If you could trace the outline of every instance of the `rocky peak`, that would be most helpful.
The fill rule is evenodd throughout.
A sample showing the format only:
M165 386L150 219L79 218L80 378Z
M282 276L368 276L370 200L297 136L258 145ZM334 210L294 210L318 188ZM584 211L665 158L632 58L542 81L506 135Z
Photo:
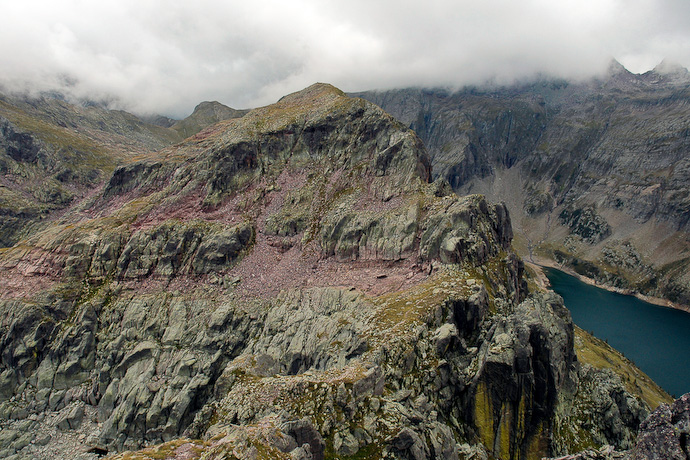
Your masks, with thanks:
M194 109L193 113L184 119L171 124L172 129L178 132L185 138L193 135L197 133L208 126L221 121L234 118L238 118L247 113L247 110L237 110L224 105L216 101L205 101L197 105Z
M609 63L607 67L607 71L606 72L609 77L633 75L617 60L612 58Z
M204 113L209 113L219 114L228 113L235 110L217 101L203 101L196 106L193 111L192 115L198 115Z
M606 78L604 83L604 87L609 86L616 88L630 90L639 87L642 81L640 79L639 75L632 73L619 62L613 58L609 64L606 71Z
M675 62L665 59L664 59L657 66L656 65L652 71L661 75L678 74L682 75L686 75L690 72L683 66Z
M657 83L662 83L678 85L686 84L690 83L690 72L683 66L670 60L664 59L650 71L644 75L652 82Z
M573 324L558 295L528 289L523 263L512 250L513 233L507 207L475 194L458 197L443 179L432 183L429 156L417 135L371 102L346 96L330 85L317 84L238 118L221 121L176 145L134 159L116 169L98 196L0 255L0 378L0 456L27 455L62 457L79 448L129 458L226 458L231 451L238 458L489 458L533 459L572 447L582 434L580 425L569 422L594 404L611 408L614 431L591 417L598 440L619 444L629 441L647 407L607 373L580 365L575 354ZM578 382L593 383L598 397ZM119 453L151 446L138 453Z
M665 404L656 409L640 427L640 433L636 445L631 451L629 457L633 460L677 459L682 460L690 459L690 393L684 395L669 405Z
M345 169L357 172L360 179L371 175L373 185L383 187L379 192L389 198L421 181L430 181L430 164L427 153L418 137L376 106L363 100L349 98L331 85L316 84L302 91L286 96L275 104L253 110L242 117L221 122L178 146L165 150L143 162L129 164L116 171L104 192L105 198L136 188L148 187L153 180L169 181L173 189L190 186L190 181L197 187L205 187L206 205L214 205L239 188L263 177L277 177L289 164L312 167L327 175ZM180 167L175 176L170 174Z

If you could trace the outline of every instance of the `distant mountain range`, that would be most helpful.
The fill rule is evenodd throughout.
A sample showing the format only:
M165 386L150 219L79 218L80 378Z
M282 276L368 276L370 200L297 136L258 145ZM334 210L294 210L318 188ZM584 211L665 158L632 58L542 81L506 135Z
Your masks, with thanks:
M205 127L222 120L242 116L246 111L234 110L216 102L205 102L198 105L190 116L180 121L171 120L164 117L153 117L147 121L126 112L109 110L97 105L76 106L50 95L38 98L0 96L0 210L0 247L13 245L22 237L40 228L54 216L77 204L95 188L109 178L116 166L178 142L199 132Z
M465 89L457 92L423 89L410 89L353 94L374 102L417 132L429 150L434 177L446 180L459 194L482 193L492 200L505 201L511 214L518 252L528 259L557 261L592 279L621 289L663 298L684 305L690 305L690 75L685 68L666 62L641 75L632 74L614 60L606 77L578 83L554 80L545 80L510 87Z

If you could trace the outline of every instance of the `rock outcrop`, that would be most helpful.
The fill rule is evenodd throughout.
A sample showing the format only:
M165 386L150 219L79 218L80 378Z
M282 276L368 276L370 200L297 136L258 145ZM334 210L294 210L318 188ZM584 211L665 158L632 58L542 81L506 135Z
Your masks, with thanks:
M158 445L114 458L322 458L496 458L531 459L607 442L624 449L649 409L644 401L626 390L611 374L580 364L575 354L573 324L558 295L528 290L522 261L513 253L511 222L505 204L491 204L481 195L455 196L443 182L431 183L430 159L419 138L375 105L346 95L329 85L318 84L237 118L223 121L178 144L120 166L92 200L0 254L0 423L0 455L85 458ZM597 437L576 443L571 432L559 431L559 421L576 419L589 403L606 404L611 414L588 419Z
M203 129L220 121L244 116L249 110L236 110L214 101L215 102L203 102L196 106L192 114L184 119L173 123L169 126L175 131L179 132L183 139L196 134Z
M670 405L662 405L640 426L640 433L636 445L630 452L629 456L630 460L641 460L672 459L685 460L690 458L690 394L686 394Z
M560 457L554 460L660 460L664 459L683 460L690 459L690 451L688 440L690 436L690 394L686 394L671 404L663 404L652 413L641 425L637 441L631 449L626 451L621 451L607 445L598 450L590 449L576 454Z
M485 193L491 200L506 201L516 232L516 248L523 257L544 257L564 263L581 274L619 288L667 299L680 304L690 305L690 270L687 241L690 200L687 151L690 147L690 128L687 105L689 98L687 70L666 64L643 75L634 75L615 63L606 77L582 83L548 80L502 88L468 88L455 92L412 89L358 94L384 108L418 133L428 147L435 177L445 178L458 193Z

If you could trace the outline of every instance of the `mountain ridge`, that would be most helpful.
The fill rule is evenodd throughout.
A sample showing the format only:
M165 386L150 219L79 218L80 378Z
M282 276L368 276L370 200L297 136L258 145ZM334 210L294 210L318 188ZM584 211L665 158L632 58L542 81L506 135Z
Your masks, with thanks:
M118 165L184 140L186 133L195 134L205 127L227 117L241 116L244 112L231 109L216 103L200 104L200 111L169 127L154 125L124 111L106 109L98 105L75 106L55 97L32 98L0 95L0 121L2 125L0 163L1 180L0 201L3 211L0 217L0 246L7 247L71 209L76 209L93 195L95 189L106 180ZM28 153L24 156L18 154L22 149ZM204 113L209 107L212 113Z
M536 458L609 443L626 450L634 445L636 430L652 409L642 396L628 392L620 375L579 360L573 323L559 296L531 287L522 262L511 247L514 236L507 208L478 195L456 196L443 179L432 182L431 159L419 136L379 107L325 84L317 84L239 117L215 123L180 143L135 155L118 166L87 201L0 252L0 347L0 455L88 458L110 453L120 457L289 458ZM670 397L651 387L657 403ZM630 375L640 375L634 367L622 363ZM593 345L605 357L611 352Z
M551 259L601 283L630 292L637 292L687 306L690 301L687 233L688 203L686 193L688 183L686 159L688 126L685 105L690 95L687 81L662 79L656 71L638 76L622 70L606 79L574 84L562 81L541 81L529 85L494 89L469 89L455 93L418 89L354 94L372 100L416 130L429 149L436 176L445 178L458 193L484 193L493 200L507 202L516 230L518 250L523 257L537 256Z

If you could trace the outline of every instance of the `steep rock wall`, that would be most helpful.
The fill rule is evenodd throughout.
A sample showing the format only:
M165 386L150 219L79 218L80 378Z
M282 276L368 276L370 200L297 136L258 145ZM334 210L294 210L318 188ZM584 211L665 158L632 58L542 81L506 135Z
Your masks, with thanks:
M577 402L580 369L574 355L572 322L557 296L528 291L521 260L511 251L512 230L506 206L489 204L482 195L452 196L442 182L429 184L429 159L418 137L372 104L348 98L328 85L316 85L270 106L215 126L184 143L117 169L99 197L88 207L1 253L1 278L7 287L2 293L0 324L0 424L9 435L0 439L0 454L63 456L76 446L96 452L115 452L161 442L157 456L184 447L209 458L270 452L273 457L458 458L469 454L518 459L537 458L569 447L568 441L554 442L555 415ZM615 422L619 433L632 433L640 421L636 417ZM182 436L201 438L192 450ZM33 436L41 430L51 437Z
M445 178L458 193L484 193L492 200L505 201L513 217L518 251L525 257L547 257L570 266L582 274L616 287L644 293L686 305L690 304L690 267L688 263L688 173L686 153L690 147L687 102L689 98L687 72L676 79L666 79L661 69L636 76L615 65L607 77L586 82L546 81L500 88L470 88L451 93L444 90L401 90L357 94L380 105L418 133L430 150L435 177Z

